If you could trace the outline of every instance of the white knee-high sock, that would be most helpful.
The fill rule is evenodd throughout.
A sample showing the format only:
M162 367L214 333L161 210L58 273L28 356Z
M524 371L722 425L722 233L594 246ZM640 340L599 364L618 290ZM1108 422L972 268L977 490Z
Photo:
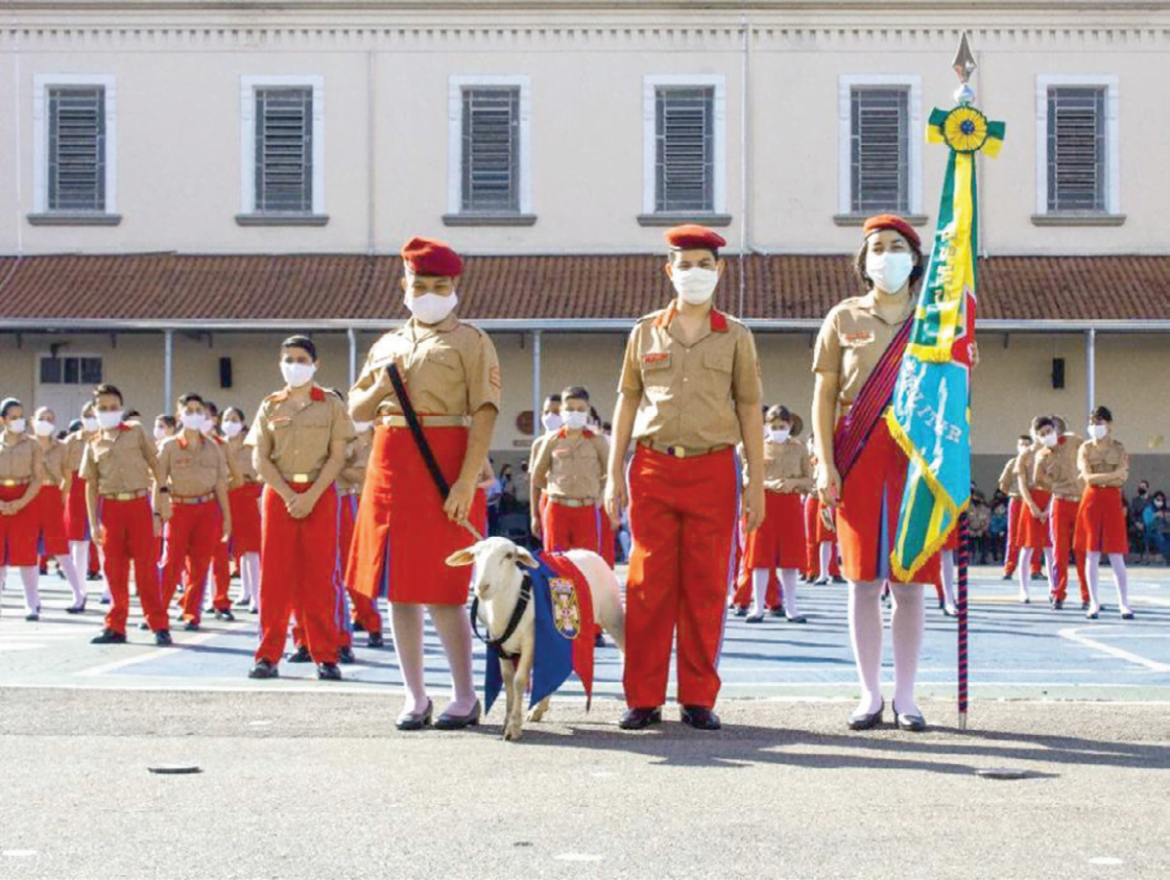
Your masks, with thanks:
M1053 548L1049 547L1044 550L1046 573L1049 585L1049 590L1050 594L1056 593L1056 585L1055 554Z
M786 617L790 619L800 616L797 601L798 569L779 569L778 575L782 588L784 608Z
M1124 555L1120 554L1109 554L1110 563L1113 571L1118 597L1120 613L1124 614L1131 613L1131 609L1128 603L1128 575Z
M5 586L7 571L7 567L3 565L0 565L0 597L2 597L3 591Z
M1031 548L1021 548L1019 552L1019 558L1017 568L1017 573L1019 584L1019 600L1023 601L1029 598L1028 588L1030 577L1030 568L1034 550Z
M956 607L955 588L956 560L954 551L944 549L940 554L940 578L944 596L944 604L948 610L954 611Z
M260 555L255 552L243 553L240 559L240 568L242 591L242 598L250 602L253 606L257 604L258 598L259 571Z
M1086 551L1086 577L1090 598L1090 606L1089 613L1095 613L1099 611L1099 565L1101 555L1099 551Z
M41 603L39 591L39 571L38 566L23 566L19 568L24 590L26 610L29 613L39 613Z
M892 584L893 606L891 621L895 675L895 693L894 700L898 711L904 714L919 714L914 695L918 664L921 652L925 623L925 605L922 585L916 584Z
M406 701L404 711L412 713L422 711L428 703L425 685L423 643L424 639L423 624L423 606L419 604L390 603L390 622L394 640L395 653L402 673L406 690Z
M89 541L70 541L70 553L76 571L83 577L88 576L88 565Z
M755 568L752 572L753 604L751 611L752 615L764 613L766 602L766 594L769 577L769 573L768 569L762 568Z
M469 618L463 606L447 605L429 605L428 609L448 660L452 681L452 697L447 709L455 714L466 714L473 708L476 698L472 669L472 632Z
M862 693L857 709L858 714L869 714L877 711L881 704L880 680L883 624L880 597L880 584L876 582L849 582L849 592L848 609L851 640Z
M826 541L819 544L819 579L829 579L833 549L833 543Z
M67 554L63 554L56 557L58 563L72 591L75 606L80 606L85 600L85 593L82 581L71 556Z

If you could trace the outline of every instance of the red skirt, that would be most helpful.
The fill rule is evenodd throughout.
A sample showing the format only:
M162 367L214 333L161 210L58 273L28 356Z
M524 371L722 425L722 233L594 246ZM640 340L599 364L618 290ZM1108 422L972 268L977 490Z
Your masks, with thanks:
M459 605L466 603L470 585L470 569L446 566L446 559L456 551L470 546L476 539L466 528L449 520L443 510L442 499L408 429L377 426L360 503L345 581L357 592L373 599L384 593L390 602ZM423 429L442 473L451 485L458 478L467 449L468 429L459 427L432 427ZM468 520L482 533L486 530L486 499L481 490L475 496Z
M883 417L875 426L843 485L839 505L836 512L837 537L842 561L842 573L848 581L869 582L887 578L893 582L900 582L892 570L889 557L897 529L901 502L906 479L908 460L891 435ZM914 583L933 583L938 577L938 558L936 554L915 575Z
M1022 502L1020 547L1024 549L1043 550L1052 546L1050 527L1047 520L1043 521L1033 516L1030 509L1026 503ZM1044 490L1032 489L1031 494L1034 501L1043 512L1048 508L1052 493Z
M70 493L65 506L65 527L69 541L91 541L88 514L86 504L86 481L75 472L71 485Z
M1127 554L1129 550L1125 511L1123 506L1120 488L1089 486L1085 491L1077 516L1074 546L1078 553L1093 552L1108 554Z
M39 522L40 550L41 556L61 556L70 552L65 522L65 505L62 491L57 485L47 485L42 487L31 505L39 509Z
M237 557L247 553L259 553L261 549L261 495L264 487L259 483L246 483L229 492L229 507L232 519L231 555Z
M0 565L19 567L37 566L39 561L37 548L40 526L40 507L35 497L32 502L15 515L0 515ZM20 499L26 493L27 485L0 486L0 501L11 502Z
M801 569L806 555L804 526L801 500L799 494L765 491L766 516L759 530L747 534L745 556L745 567L749 569Z
M834 543L837 541L837 533L826 526L825 519L825 511L828 510L830 515L835 523L835 513L818 499L815 501L815 514L814 529L815 543L818 545L825 542Z

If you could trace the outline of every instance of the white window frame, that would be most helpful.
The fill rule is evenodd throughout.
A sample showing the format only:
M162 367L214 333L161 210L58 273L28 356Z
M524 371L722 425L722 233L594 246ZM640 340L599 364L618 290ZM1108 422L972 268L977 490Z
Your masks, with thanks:
M909 215L923 214L922 159L923 124L922 113L922 78L917 74L841 74L839 78L839 120L838 129L839 185L838 214L845 216L852 215L852 165L851 150L852 128L852 92L855 87L908 87L908 123L909 128L908 189Z
M1061 216L1062 212L1052 213L1048 212L1048 92L1051 87L1102 87L1106 88L1105 101L1106 172L1105 189L1106 215L1121 215L1120 184L1119 79L1118 75L1086 74L1063 74L1059 75L1037 75L1036 86L1037 177L1036 212L1037 216Z
M269 87L288 87L311 88L312 92L312 216L325 215L325 128L324 77L320 75L242 75L240 79L240 145L241 177L240 208L242 216L257 215L255 193L255 131L256 89Z
M519 127L520 149L518 190L519 216L532 214L531 171L532 159L531 104L531 78L527 75L450 75L448 95L448 185L447 214L452 215L466 214L462 207L463 89L470 87L519 87Z
M713 107L714 120L713 143L713 204L711 213L717 215L726 214L726 158L727 112L726 77L721 74L648 74L643 77L644 178L643 215L656 215L656 163L657 159L656 126L657 91L659 87L714 88Z
M48 205L48 143L47 92L53 86L79 86L100 87L104 88L105 142L105 209L98 216L117 214L117 100L116 79L114 75L81 74L35 74L34 78L33 109L34 150L33 155L34 179L34 213L39 214L72 214L78 212L54 210L50 212Z

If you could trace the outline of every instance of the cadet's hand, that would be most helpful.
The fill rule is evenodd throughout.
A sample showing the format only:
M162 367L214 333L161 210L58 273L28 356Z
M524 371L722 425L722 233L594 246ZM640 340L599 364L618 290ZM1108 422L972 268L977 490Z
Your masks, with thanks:
M458 480L450 486L450 492L443 508L444 512L451 521L462 524L467 522L469 513L474 497L476 489L474 479L470 481Z
M821 520L827 531L835 533L835 520L832 510L828 508L821 509Z
M173 516L173 504L168 493L160 496L158 515L164 523L170 521Z
M758 530L765 520L765 499L763 481L749 479L745 492L743 507L746 530L750 533Z
M156 538L162 537L163 533L164 524L161 518L157 515L152 517L153 529L153 536Z
M302 519L306 518L311 514L317 499L313 497L311 492L293 493L293 498L286 502L286 509L290 516L295 519Z
M534 514L531 518L531 525L530 530L533 536L538 539L542 537L540 518L538 514Z
M825 462L817 468L816 488L820 501L827 506L835 508L839 504L842 486L841 479L834 465Z
M13 511L11 510L12 504L9 502L4 501L0 501L0 515L6 515L4 516L12 515Z
M230 518L224 518L223 522L222 535L223 542L226 543L230 541L232 532L232 523Z
M606 482L604 497L604 506L612 524L620 524L621 516L628 502L628 494L624 474L619 472L615 474L611 473Z

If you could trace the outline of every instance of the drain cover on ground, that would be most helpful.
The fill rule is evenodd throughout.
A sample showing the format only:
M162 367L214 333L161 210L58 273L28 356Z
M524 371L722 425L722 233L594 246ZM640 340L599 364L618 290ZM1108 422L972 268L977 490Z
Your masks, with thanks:
M1010 768L996 767L994 768L981 768L976 771L976 775L985 778L1004 780L1016 780L1025 778L1029 775L1028 771Z
M200 766L189 764L160 764L147 767L149 772L154 774L175 775L195 774L202 772Z

